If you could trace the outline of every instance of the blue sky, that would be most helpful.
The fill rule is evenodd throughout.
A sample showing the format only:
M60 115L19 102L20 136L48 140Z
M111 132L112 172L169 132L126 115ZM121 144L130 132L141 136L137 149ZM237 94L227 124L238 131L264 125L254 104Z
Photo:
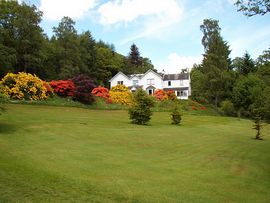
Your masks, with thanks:
M218 20L221 28L221 34L230 46L231 51L231 58L243 55L245 51L248 51L254 59L270 46L270 13L263 16L256 16L248 18L238 11L233 4L235 0L126 0L26 0L26 4L35 4L43 13L43 20L41 25L48 37L52 35L52 27L57 25L63 16L68 16L72 18L76 21L76 29L80 33L89 29L96 40L102 39L104 41L115 45L116 51L124 55L128 54L132 42L137 45L142 56L150 58L156 69L160 71L163 69L168 73L175 73L186 67L191 68L194 63L198 63L202 60L203 48L201 44L202 33L199 28L205 18L212 18Z

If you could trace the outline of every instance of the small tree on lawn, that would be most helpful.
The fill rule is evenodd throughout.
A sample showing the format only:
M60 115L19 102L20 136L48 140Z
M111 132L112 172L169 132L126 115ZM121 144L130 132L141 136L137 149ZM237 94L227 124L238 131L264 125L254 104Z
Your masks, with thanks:
M130 120L131 118L132 123L141 125L145 125L150 121L152 114L151 106L152 108L154 104L154 103L152 98L149 96L147 94L144 90L140 89L139 89L135 92L134 97L134 104L129 110Z
M182 119L181 110L178 102L176 101L175 101L172 111L171 116L172 124L177 125L179 125L180 124Z

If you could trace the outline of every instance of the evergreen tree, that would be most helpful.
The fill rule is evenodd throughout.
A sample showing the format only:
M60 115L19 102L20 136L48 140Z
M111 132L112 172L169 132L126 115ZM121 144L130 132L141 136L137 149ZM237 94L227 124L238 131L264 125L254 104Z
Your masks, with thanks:
M250 73L252 73L256 72L256 68L255 63L251 57L248 53L247 51L243 56L242 58L238 57L237 58L233 60L233 66L236 71L241 75L246 76Z
M137 46L134 44L132 44L130 48L130 52L128 58L129 62L133 65L137 67L141 66L142 64L142 59L140 55L140 53Z
M65 79L70 78L78 74L79 74L80 70L79 65L81 64L80 57L79 46L79 42L77 32L75 28L75 23L71 18L67 17L63 17L61 21L58 26L59 27L54 27L53 30L55 34L55 41L57 49L56 54L56 56L58 64L58 68L57 72L58 72L60 78Z
M129 112L130 118L134 124L144 125L148 123L150 121L152 114L151 106L152 108L154 104L152 99L144 90L140 89L139 89L135 92L134 97L134 102L135 102L134 106L129 109Z
M230 60L229 56L230 52L229 47L220 35L220 29L218 25L218 21L210 19L206 19L201 26L201 29L204 35L202 41L202 43L205 49L205 52L202 64L202 72L205 78L204 90L207 97L210 103L212 103L217 107L220 102L222 98L228 96L225 90L230 88L226 86L230 84L226 81L229 81L231 74L229 73L230 67Z

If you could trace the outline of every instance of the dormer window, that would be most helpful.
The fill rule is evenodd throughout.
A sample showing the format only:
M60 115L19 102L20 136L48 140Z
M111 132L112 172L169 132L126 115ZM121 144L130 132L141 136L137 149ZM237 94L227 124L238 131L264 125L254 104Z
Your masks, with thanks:
M171 86L171 81L168 81L168 86Z

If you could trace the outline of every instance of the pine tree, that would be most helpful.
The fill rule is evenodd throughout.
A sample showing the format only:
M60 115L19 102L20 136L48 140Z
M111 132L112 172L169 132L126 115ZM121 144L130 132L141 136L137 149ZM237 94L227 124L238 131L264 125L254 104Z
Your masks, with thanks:
M202 65L202 72L205 77L205 85L204 87L205 93L208 98L209 102L213 103L217 107L222 97L226 97L226 91L228 82L226 81L230 79L229 69L230 65L230 60L229 56L230 52L229 47L223 39L220 34L220 29L218 25L218 21L210 19L205 19L202 26L201 24L201 29L204 35L202 41L205 51L204 57Z

